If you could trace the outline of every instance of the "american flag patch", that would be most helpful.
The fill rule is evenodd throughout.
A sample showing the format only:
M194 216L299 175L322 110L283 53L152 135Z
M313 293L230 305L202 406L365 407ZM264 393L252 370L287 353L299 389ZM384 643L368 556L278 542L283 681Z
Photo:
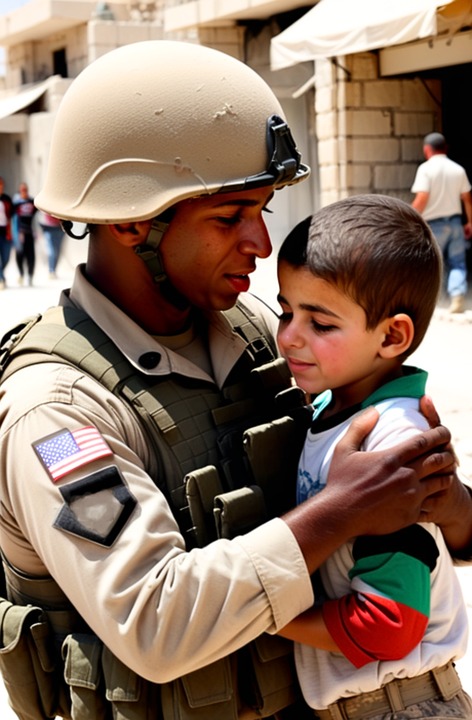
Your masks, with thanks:
M33 447L42 463L53 480L57 481L73 471L100 458L112 455L112 451L98 430L91 425L74 431L64 429L34 443Z

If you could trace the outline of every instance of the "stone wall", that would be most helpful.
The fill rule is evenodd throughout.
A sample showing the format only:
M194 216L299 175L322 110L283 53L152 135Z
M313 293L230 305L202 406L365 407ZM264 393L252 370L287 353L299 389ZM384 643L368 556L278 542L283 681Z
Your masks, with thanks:
M364 53L338 58L336 62L327 59L315 62L315 104L320 182L320 202L322 206L341 198L359 193L385 193L410 201L412 197L410 189L418 163L422 161L422 140L424 135L433 130L440 130L441 115L439 106L441 87L439 80L416 77L379 78L377 53Z

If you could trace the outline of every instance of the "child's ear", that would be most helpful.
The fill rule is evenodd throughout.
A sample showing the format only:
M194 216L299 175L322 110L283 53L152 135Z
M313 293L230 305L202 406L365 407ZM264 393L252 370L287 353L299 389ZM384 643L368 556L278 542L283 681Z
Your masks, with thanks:
M412 319L406 313L399 313L384 321L385 337L379 350L380 357L387 359L398 357L408 350L414 338L414 325Z

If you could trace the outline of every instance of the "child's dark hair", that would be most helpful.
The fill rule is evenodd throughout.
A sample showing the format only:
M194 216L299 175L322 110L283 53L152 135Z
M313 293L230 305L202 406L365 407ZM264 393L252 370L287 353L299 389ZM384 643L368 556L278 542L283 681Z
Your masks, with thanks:
M405 357L415 351L424 337L436 304L441 285L442 273L442 256L438 245L427 224L411 206L401 200L383 195L369 194L349 197L327 206L301 222L286 236L277 258L295 267L306 267L315 276L334 284L365 310L367 330L376 327L380 321L397 313L405 313L412 319L415 329L414 339Z

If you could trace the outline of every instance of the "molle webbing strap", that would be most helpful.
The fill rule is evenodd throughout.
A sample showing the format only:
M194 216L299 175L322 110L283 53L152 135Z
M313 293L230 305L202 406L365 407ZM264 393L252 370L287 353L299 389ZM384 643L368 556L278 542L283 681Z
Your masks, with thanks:
M3 380L15 371L32 363L31 352L35 355L34 362L66 362L92 376L109 389L116 387L122 374L128 370L129 364L119 351L101 330L82 312L73 308L56 307L49 310L42 316L38 316L27 322L24 328L12 334L2 348L0 371Z
M248 345L247 351L258 364L268 362L278 355L274 339L265 332L258 318L250 312L248 308L241 303L238 302L235 306L223 312L229 321L234 331L241 335Z

